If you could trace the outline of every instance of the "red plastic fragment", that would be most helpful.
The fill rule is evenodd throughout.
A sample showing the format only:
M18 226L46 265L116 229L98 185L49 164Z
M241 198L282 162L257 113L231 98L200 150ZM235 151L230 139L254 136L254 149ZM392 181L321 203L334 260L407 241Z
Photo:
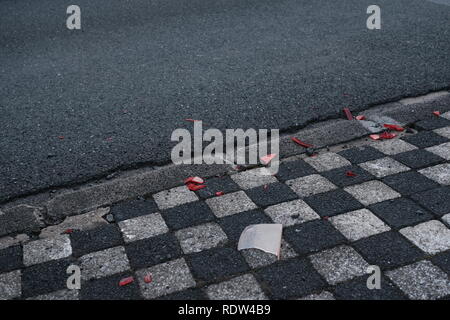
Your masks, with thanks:
M404 131L404 128L398 125L392 124L384 124L384 127L392 130L398 131L402 132L400 131Z
M269 154L260 158L261 162L266 165L269 163L270 163L271 160L276 157L276 154Z
M62 233L65 234L69 234L74 232L74 230L72 229L67 229Z
M132 277L129 277L125 278L121 280L120 279L119 286L124 286L129 284L133 282L134 282L134 278Z
M313 146L313 145L306 143L302 141L295 137L291 137L291 140L301 146L305 148L312 148Z
M371 136L370 134L370 138L374 140L379 140L380 139L380 135L376 134L372 134Z
M363 115L359 115L355 117L357 121L358 120L366 120L366 117Z
M184 183L187 184L189 183L200 184L204 183L204 180L202 178L195 176L197 177L190 177L186 179L185 179Z
M346 176L353 177L357 176L357 174L351 171L347 171L346 174Z
M395 135L397 134L387 132L383 132L380 136L381 139L391 139L397 136Z
M220 196L224 195L224 192L223 191L219 191L215 193L216 196Z
M348 120L353 120L353 116L349 108L344 108L343 110Z
M433 113L434 115L439 117L441 115L440 111L434 111Z
M202 189L206 187L206 185L201 185L193 183L188 183L185 185L189 188L188 189L192 191L196 191Z
M144 282L147 283L151 283L152 281L152 275L150 274L146 275L144 278Z

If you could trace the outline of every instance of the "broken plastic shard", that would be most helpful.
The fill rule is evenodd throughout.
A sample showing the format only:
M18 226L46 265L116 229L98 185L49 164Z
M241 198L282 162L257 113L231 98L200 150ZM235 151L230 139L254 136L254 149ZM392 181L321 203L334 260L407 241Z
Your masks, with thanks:
M200 184L204 183L204 180L202 178L195 176L197 177L191 177L187 178L184 182L185 184L192 183Z
M206 185L200 185L193 183L187 183L186 185L189 190L192 191L196 191L202 189L206 187Z
M223 191L219 191L215 193L216 196L220 196L224 195L224 192Z
M260 159L263 164L266 165L271 162L272 159L276 157L276 154L269 154L267 155L260 158Z
M363 115L359 115L355 117L357 121L358 120L366 120L366 117Z
M396 134L387 132L383 132L380 136L381 139L392 139L396 137Z
M353 177L357 176L357 174L351 171L347 171L346 174L346 176Z
M440 111L434 111L433 113L434 115L439 117L441 115Z
M398 131L402 132L400 131L404 131L404 128L398 125L392 124L384 124L384 127L392 130Z
M128 277L123 279L119 282L119 286L124 286L129 284L133 282L134 282L134 278L132 277Z
M343 110L348 120L353 120L353 116L349 108L344 108Z
M241 234L238 244L238 250L249 249L256 248L268 253L275 254L279 259L280 253L282 230L282 224L256 224L254 225L250 225L245 228Z
M380 135L376 134L372 134L371 136L370 134L370 138L374 140L379 140L380 139Z
M144 278L144 282L147 283L151 283L152 281L152 275L150 274L146 275Z
M299 145L305 148L312 148L313 146L313 145L306 143L302 141L295 137L291 137L292 142L293 141Z

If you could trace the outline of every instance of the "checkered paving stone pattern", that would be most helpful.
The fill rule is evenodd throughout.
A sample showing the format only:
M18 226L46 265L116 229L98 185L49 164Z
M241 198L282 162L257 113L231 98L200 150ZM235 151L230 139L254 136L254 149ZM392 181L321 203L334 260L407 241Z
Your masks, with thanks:
M364 146L348 147L338 152L319 152L318 156L283 161L277 175L267 175L260 169L253 169L226 176L206 179L207 188L194 192L180 186L138 199L124 201L110 206L114 221L89 230L80 230L43 239L32 238L29 242L0 248L0 299L44 299L65 300L88 299L290 299L317 300L350 299L450 299L450 128L445 120L428 120L418 123L419 133L408 133L392 140L367 142ZM279 223L283 225L282 247L279 261L275 256L256 249L237 250L238 237L247 225L260 223ZM80 290L68 290L66 268L75 264L81 268L82 281ZM382 273L380 290L369 290L366 285L369 265L380 266ZM134 281L121 287L118 282L130 276ZM216 191L223 191L224 195L216 197Z

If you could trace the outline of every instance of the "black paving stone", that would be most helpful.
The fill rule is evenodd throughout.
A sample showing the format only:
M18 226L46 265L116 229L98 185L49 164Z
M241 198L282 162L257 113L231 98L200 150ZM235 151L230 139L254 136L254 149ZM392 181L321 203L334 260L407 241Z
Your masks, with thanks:
M450 276L450 250L448 250L444 252L437 255L432 258L432 262L439 267L444 271Z
M109 224L94 229L83 231L76 231L70 234L71 241L73 253L74 256L78 257L91 252L103 250L109 248L123 244L123 239L120 231L116 224Z
M298 195L287 186L286 184L277 182L263 186L256 187L245 191L252 201L260 207L264 207L272 205L279 203L293 200L298 199Z
M69 276L66 272L70 264L77 264L70 259L61 259L31 266L22 270L22 295L26 298L49 293L63 289L67 289L67 280Z
M186 290L174 293L157 298L156 300L208 300L208 298L206 294L201 290L196 288L191 288Z
M411 196L413 199L432 212L438 216L442 216L450 212L450 187L442 187L415 194Z
M316 220L297 225L291 226L284 229L283 234L284 238L293 248L298 254L307 254L338 245L346 241L345 237L327 221L321 220Z
M303 200L309 204L320 216L333 216L342 213L352 211L359 209L364 206L352 196L348 193L342 190L338 189L324 193L318 194L306 198Z
M369 181L375 179L375 177L365 170L358 166L346 166L321 173L322 175L336 185L340 187L344 187ZM348 176L346 173L350 171L357 176Z
M134 269L138 269L158 264L170 260L174 259L180 256L182 252L178 241L174 235L168 233L161 235L146 239L136 241L126 245L125 247L127 255L129 259L131 267Z
M225 233L227 234L229 241L233 242L237 242L242 232L246 226L253 224L270 223L274 223L271 219L260 210L251 210L219 219L218 223Z
M6 272L22 268L23 266L22 258L23 254L22 253L22 249L20 245L16 245L3 249L0 250L0 273Z
M186 256L186 259L189 266L195 279L210 282L239 273L247 271L249 268L242 256L237 250L230 248L215 248Z
M215 219L215 217L209 206L205 203L201 201L197 201L190 203L186 204L165 210L161 212L162 216L166 223L169 228L175 230L189 227L204 223Z
M110 212L114 217L116 222L118 222L129 219L144 215L147 215L158 211L157 206L153 199L148 199L144 200L131 200L118 203L113 205Z
M274 299L298 298L304 296L320 289L327 285L325 282L306 258L302 259L292 259L273 264L257 271L257 277L269 290Z
M447 119L443 117L438 117L433 115L433 116L427 119L421 120L415 123L416 128L422 130L432 130L444 127L450 126L450 120Z
M392 156L394 159L402 163L411 168L416 169L435 165L446 161L442 158L432 153L422 149L419 150L414 150L402 153L397 154Z
M429 220L433 219L433 215L431 214L409 199L403 198L398 198L374 204L369 206L369 210L386 222L390 226L394 228L399 229L404 227L413 225Z
M346 150L337 153L342 156L348 160L353 164L357 164L378 159L385 157L383 153L376 149L372 147L368 146L364 146L360 147L357 147Z
M382 179L383 182L404 196L407 196L412 194L439 187L439 184L432 180L417 172L413 171L408 171L388 176Z
M384 276L381 276L381 282L380 289L367 289L367 280L370 275L367 275L350 280L350 281L339 284L335 287L334 296L339 300L404 300L408 298Z
M119 282L123 279L132 276L131 272L111 276L82 283L81 289L80 291L82 300L138 300L142 299L139 288L138 283L138 279L134 278L134 282L123 286L119 286Z
M444 143L449 141L448 139L437 134L431 131L423 131L416 134L409 136L402 137L402 141L403 140L420 148L425 148Z
M279 170L276 176L280 181L285 181L317 173L315 169L303 160L297 160L293 161L287 161L280 164Z
M228 175L223 177L218 177L207 179L204 184L208 187L196 191L196 194L202 199L209 198L215 196L216 192L222 191L225 193L229 193L241 190L239 187Z
M416 261L424 256L423 252L412 244L397 232L395 231L389 231L366 238L360 240L354 243L355 248L364 256L369 263L379 266L382 269L389 269Z

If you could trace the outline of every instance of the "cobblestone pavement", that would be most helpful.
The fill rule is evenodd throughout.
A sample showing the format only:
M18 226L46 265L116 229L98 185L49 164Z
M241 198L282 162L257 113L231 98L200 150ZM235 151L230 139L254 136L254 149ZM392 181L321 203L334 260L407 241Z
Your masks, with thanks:
M182 186L137 199L121 202L99 212L87 213L93 223L78 230L63 231L82 220L85 215L68 218L62 225L48 228L42 232L40 239L26 239L19 245L4 245L0 251L0 298L5 299L402 299L449 299L450 292L450 117L448 112L441 117L432 116L414 124L419 133L406 133L392 140L374 141L368 139L362 145L333 151L321 151L317 156L288 159L281 164L279 173L274 176L261 176L258 168L206 180L207 188L193 192ZM237 251L237 241L244 228L252 223L283 223L281 260L257 250ZM82 283L80 290L67 290L67 267L73 264L81 267ZM366 285L368 265L378 265L382 271L381 290L369 290ZM120 280L132 276L135 282L119 287ZM224 191L224 196L215 196L216 191Z

